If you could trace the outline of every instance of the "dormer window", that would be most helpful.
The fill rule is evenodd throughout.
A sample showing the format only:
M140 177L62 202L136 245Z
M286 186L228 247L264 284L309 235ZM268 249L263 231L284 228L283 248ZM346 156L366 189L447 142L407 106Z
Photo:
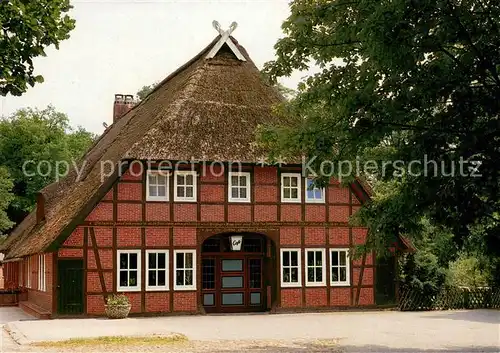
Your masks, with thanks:
M174 201L196 202L196 178L197 176L196 171L175 171L174 178Z
M250 173L246 172L229 172L228 198L230 202L250 202Z

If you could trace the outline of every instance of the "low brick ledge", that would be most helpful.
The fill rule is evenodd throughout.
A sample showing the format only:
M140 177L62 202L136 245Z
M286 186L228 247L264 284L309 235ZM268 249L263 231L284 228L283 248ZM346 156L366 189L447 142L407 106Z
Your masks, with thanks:
M22 301L20 302L19 303L19 307L28 314L40 319L46 320L51 318L51 313L47 310L33 303L26 301Z

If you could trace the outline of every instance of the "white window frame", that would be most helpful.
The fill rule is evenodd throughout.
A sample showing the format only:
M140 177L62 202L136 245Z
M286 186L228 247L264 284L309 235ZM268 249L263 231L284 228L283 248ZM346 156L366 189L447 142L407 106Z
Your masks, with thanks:
M169 185L170 173L166 171L160 170L149 170L147 171L146 180L146 201L167 202L169 201ZM165 196L151 196L149 193L150 182L149 177L151 175L158 175L165 176L166 178L166 191ZM160 184L153 184L156 185L162 185Z
M282 173L281 176L281 202L286 203L301 203L301 190L302 178L300 173ZM291 177L297 178L297 198L285 198L284 195L285 186L284 183L284 177L288 177L293 178ZM289 186L290 190L291 189L296 187L293 187Z
M196 269L196 250L192 249L180 249L178 250L174 250L174 269L173 273L174 289L175 290L181 291L196 290L196 284L197 278ZM177 277L177 270L187 270L191 269L193 273L193 281L192 285L178 285L176 281ZM177 266L177 253L182 253L184 254L191 253L193 261L192 262L192 268L185 268L187 267L179 268ZM184 264L185 262L185 255L184 257Z
M38 290L41 291L46 291L46 272L45 274L46 267L45 258L45 254L40 254L38 257Z
M302 276L301 253L301 248L281 248L280 251L280 269L281 287L290 288L298 287L302 287ZM289 268L291 274L291 269L297 267L298 273L298 282L284 282L283 269L284 271L283 260L285 251L286 252L296 252L298 260L297 265L298 266L294 266L290 265L286 267Z
M169 291L169 250L159 249L152 249L150 250L146 250L146 261L145 259L146 267L146 291ZM149 274L150 270L154 270L158 273L160 271L165 271L165 286L149 286ZM157 267L153 269L149 268L149 254L165 254L165 269L158 269ZM156 266L158 266L158 257L156 257ZM156 278L158 279L158 274Z
M117 292L132 292L141 291L141 250L132 249L130 250L125 250L117 250L117 266L116 270L117 274L116 273L117 283ZM135 286L120 286L120 273L122 270L120 266L120 254L137 254L137 282ZM128 269L122 269L128 272L131 269L127 268Z
M196 202L197 200L197 172L191 170L181 171L178 170L174 172L174 201L189 202ZM193 196L191 197L179 197L177 194L177 189L178 185L177 178L178 175L185 175L183 176L192 175L193 177Z
M228 174L228 198L229 202L247 202L247 203L251 201L251 187L250 183L251 183L250 173L248 172L234 172L230 171ZM232 195L232 188L234 187L238 188L238 191L243 188L247 190L246 198L233 198ZM238 185L233 185L232 182L232 177L237 175L238 179L241 177L246 177L246 185L245 187Z
M349 249L347 248L331 248L329 249L330 257L330 262L329 266L330 266L329 272L330 278L330 285L333 286L350 286L350 271L351 267L349 253ZM340 262L340 256L338 260L338 265L335 266L339 268L339 280L340 278L340 268L344 267L346 268L346 281L333 281L332 276L333 272L332 270L334 266L333 266L333 252L342 252L342 251L346 252L346 265L341 267Z
M31 269L31 258L29 257L27 257L27 263L26 270L27 274L26 285L27 288L31 289L31 274L32 276Z
M326 248L305 248L305 254L306 258L305 259L305 279L307 287L315 287L326 286ZM322 280L319 282L313 281L309 281L308 276L308 271L310 267L317 268L322 268ZM321 252L322 256L322 263L320 267L315 264L313 266L309 266L309 260L310 252L314 257L316 252Z
M305 199L306 203L325 203L325 188L317 188L315 187L311 190L309 190L308 185L308 181L314 180L311 178L305 178ZM312 198L312 199L308 197L308 191L313 191L313 195L316 190L319 190L321 193L321 199Z

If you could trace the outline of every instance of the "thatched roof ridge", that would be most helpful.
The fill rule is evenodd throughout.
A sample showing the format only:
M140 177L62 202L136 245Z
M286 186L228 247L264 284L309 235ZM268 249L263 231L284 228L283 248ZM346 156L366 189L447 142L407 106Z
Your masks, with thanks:
M83 169L83 177L79 180L75 170L59 182L48 186L42 190L45 200L45 220L36 224L36 210L20 223L3 246L7 260L43 252L52 245L60 235L71 231L76 222L85 217L84 212L94 206L116 180L116 176L101 178L101 161L111 161L115 166L125 159L165 159L188 160L192 158L225 161L237 160L251 162L263 153L256 148L254 131L257 124L274 119L270 107L283 99L275 89L262 81L260 74L244 49L237 44L247 61L238 61L227 47L223 47L214 58L205 60L205 55L219 38L217 37L206 48L164 80L139 104L105 131L84 156L78 167Z

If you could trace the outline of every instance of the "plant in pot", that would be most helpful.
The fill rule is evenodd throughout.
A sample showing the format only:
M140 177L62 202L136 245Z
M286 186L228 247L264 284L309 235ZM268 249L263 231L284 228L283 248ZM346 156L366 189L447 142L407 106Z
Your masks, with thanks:
M126 295L120 294L112 294L107 297L106 301L105 310L107 317L113 319L119 319L126 318L130 312L131 306L129 299Z

